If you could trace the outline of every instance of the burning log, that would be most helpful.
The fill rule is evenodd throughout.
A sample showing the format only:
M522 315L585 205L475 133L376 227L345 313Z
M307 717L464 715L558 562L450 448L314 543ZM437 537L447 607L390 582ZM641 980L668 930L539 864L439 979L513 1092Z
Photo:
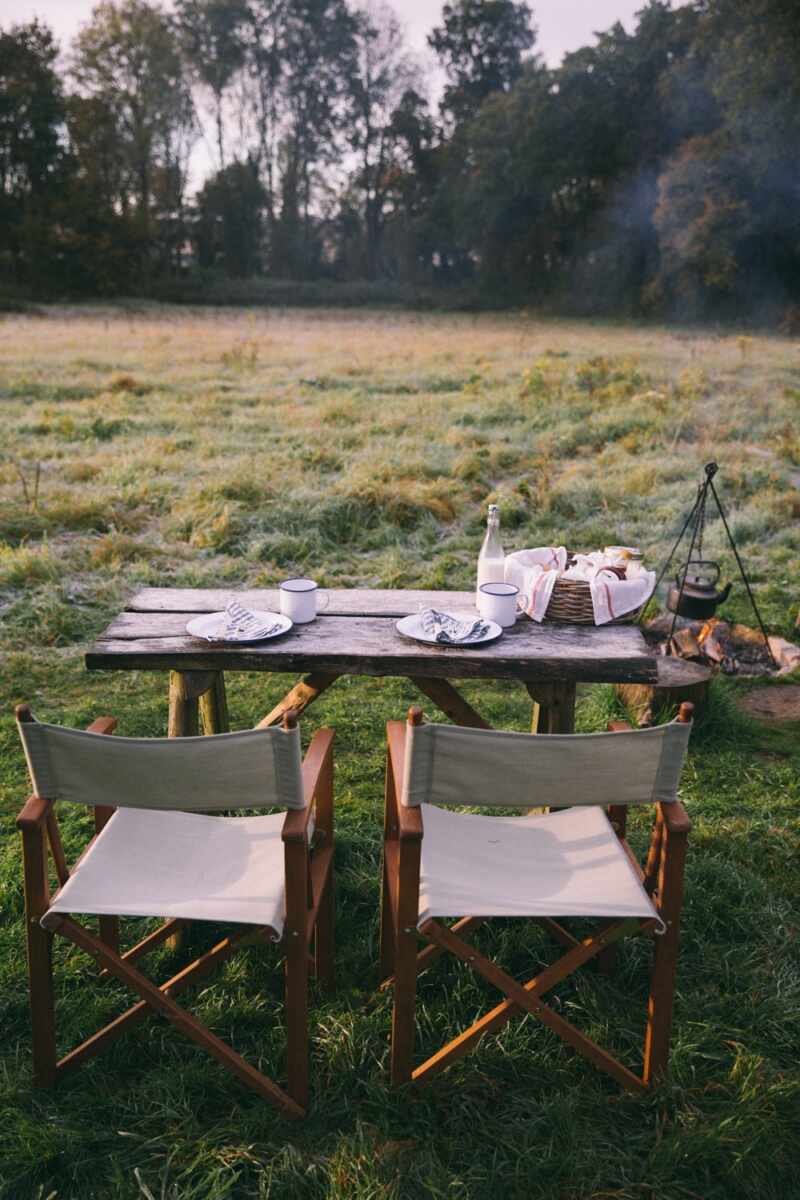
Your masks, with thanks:
M690 628L685 628L676 631L668 644L668 652L671 656L689 660L702 661L703 655L699 639L694 634Z
M760 631L739 623L730 623L714 616L705 621L684 621L671 637L672 619L668 614L663 614L647 623L643 631L655 653L709 666L726 674L752 677L764 675L783 675L800 668L800 647L778 637L770 636L768 648Z

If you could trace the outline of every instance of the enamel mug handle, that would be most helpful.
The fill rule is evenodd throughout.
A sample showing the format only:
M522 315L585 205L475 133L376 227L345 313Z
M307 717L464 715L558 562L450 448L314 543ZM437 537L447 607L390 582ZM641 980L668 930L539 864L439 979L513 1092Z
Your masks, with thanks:
M328 608L330 601L330 593L327 591L320 591L318 588L317 593L317 612L323 612ZM324 604L320 605L320 598L324 596Z
M530 597L524 594L520 593L517 598L517 607L518 615L527 612L528 604L529 606Z

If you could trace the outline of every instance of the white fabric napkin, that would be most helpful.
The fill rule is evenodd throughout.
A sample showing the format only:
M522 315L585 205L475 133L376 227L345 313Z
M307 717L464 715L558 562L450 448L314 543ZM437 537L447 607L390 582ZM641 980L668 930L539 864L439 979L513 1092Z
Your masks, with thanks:
M519 551L506 556L504 571L505 581L518 587L526 600L525 610L530 617L539 622L543 620L557 579L566 569L567 552L564 546L558 547L545 547Z
M281 622L277 621L267 625L258 617L239 603L235 598L230 600L225 610L226 620L214 640L251 640L267 636L281 628Z
M583 580L589 583L593 606L595 624L602 625L637 609L647 601L655 588L656 573L646 570L641 562L627 560L624 547L615 548L614 552L597 551L586 554L577 554L570 566L566 565L567 556L564 547L546 547L516 552L507 556L505 562L505 580L519 587L527 599L526 612L534 620L541 622L544 618L557 578ZM627 576L622 580L611 567L625 567Z
M656 573L646 570L640 562L627 563L626 579L620 579L614 572L599 566L589 581L596 625L601 625L609 622L643 606L653 593L656 582Z
M419 614L424 632L440 643L455 644L473 641L481 637L487 632L489 627L481 618L464 620L454 617L450 614L432 609L425 609Z

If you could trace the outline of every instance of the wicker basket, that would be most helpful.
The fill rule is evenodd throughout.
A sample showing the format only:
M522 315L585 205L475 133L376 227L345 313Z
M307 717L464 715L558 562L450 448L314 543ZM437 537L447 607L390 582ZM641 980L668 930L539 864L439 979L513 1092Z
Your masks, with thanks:
M590 585L587 581L557 578L544 618L546 622L580 623L594 625L595 621ZM610 624L631 623L637 620L641 609L635 609L614 620ZM621 578L625 576L621 571L617 571ZM570 554L568 564L574 560Z

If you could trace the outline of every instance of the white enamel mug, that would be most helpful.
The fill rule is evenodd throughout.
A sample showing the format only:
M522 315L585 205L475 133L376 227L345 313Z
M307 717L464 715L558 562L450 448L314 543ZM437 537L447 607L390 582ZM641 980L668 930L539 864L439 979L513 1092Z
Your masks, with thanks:
M520 595L520 589L511 583L502 582L484 583L479 589L478 611L485 619L493 621L505 628L514 625L518 616L527 605L527 597Z
M280 610L282 614L290 618L294 624L307 623L314 620L320 610L318 601L320 594L317 583L310 579L301 577L286 580L280 584ZM330 599L328 592L323 592L324 600L322 611L327 607Z

